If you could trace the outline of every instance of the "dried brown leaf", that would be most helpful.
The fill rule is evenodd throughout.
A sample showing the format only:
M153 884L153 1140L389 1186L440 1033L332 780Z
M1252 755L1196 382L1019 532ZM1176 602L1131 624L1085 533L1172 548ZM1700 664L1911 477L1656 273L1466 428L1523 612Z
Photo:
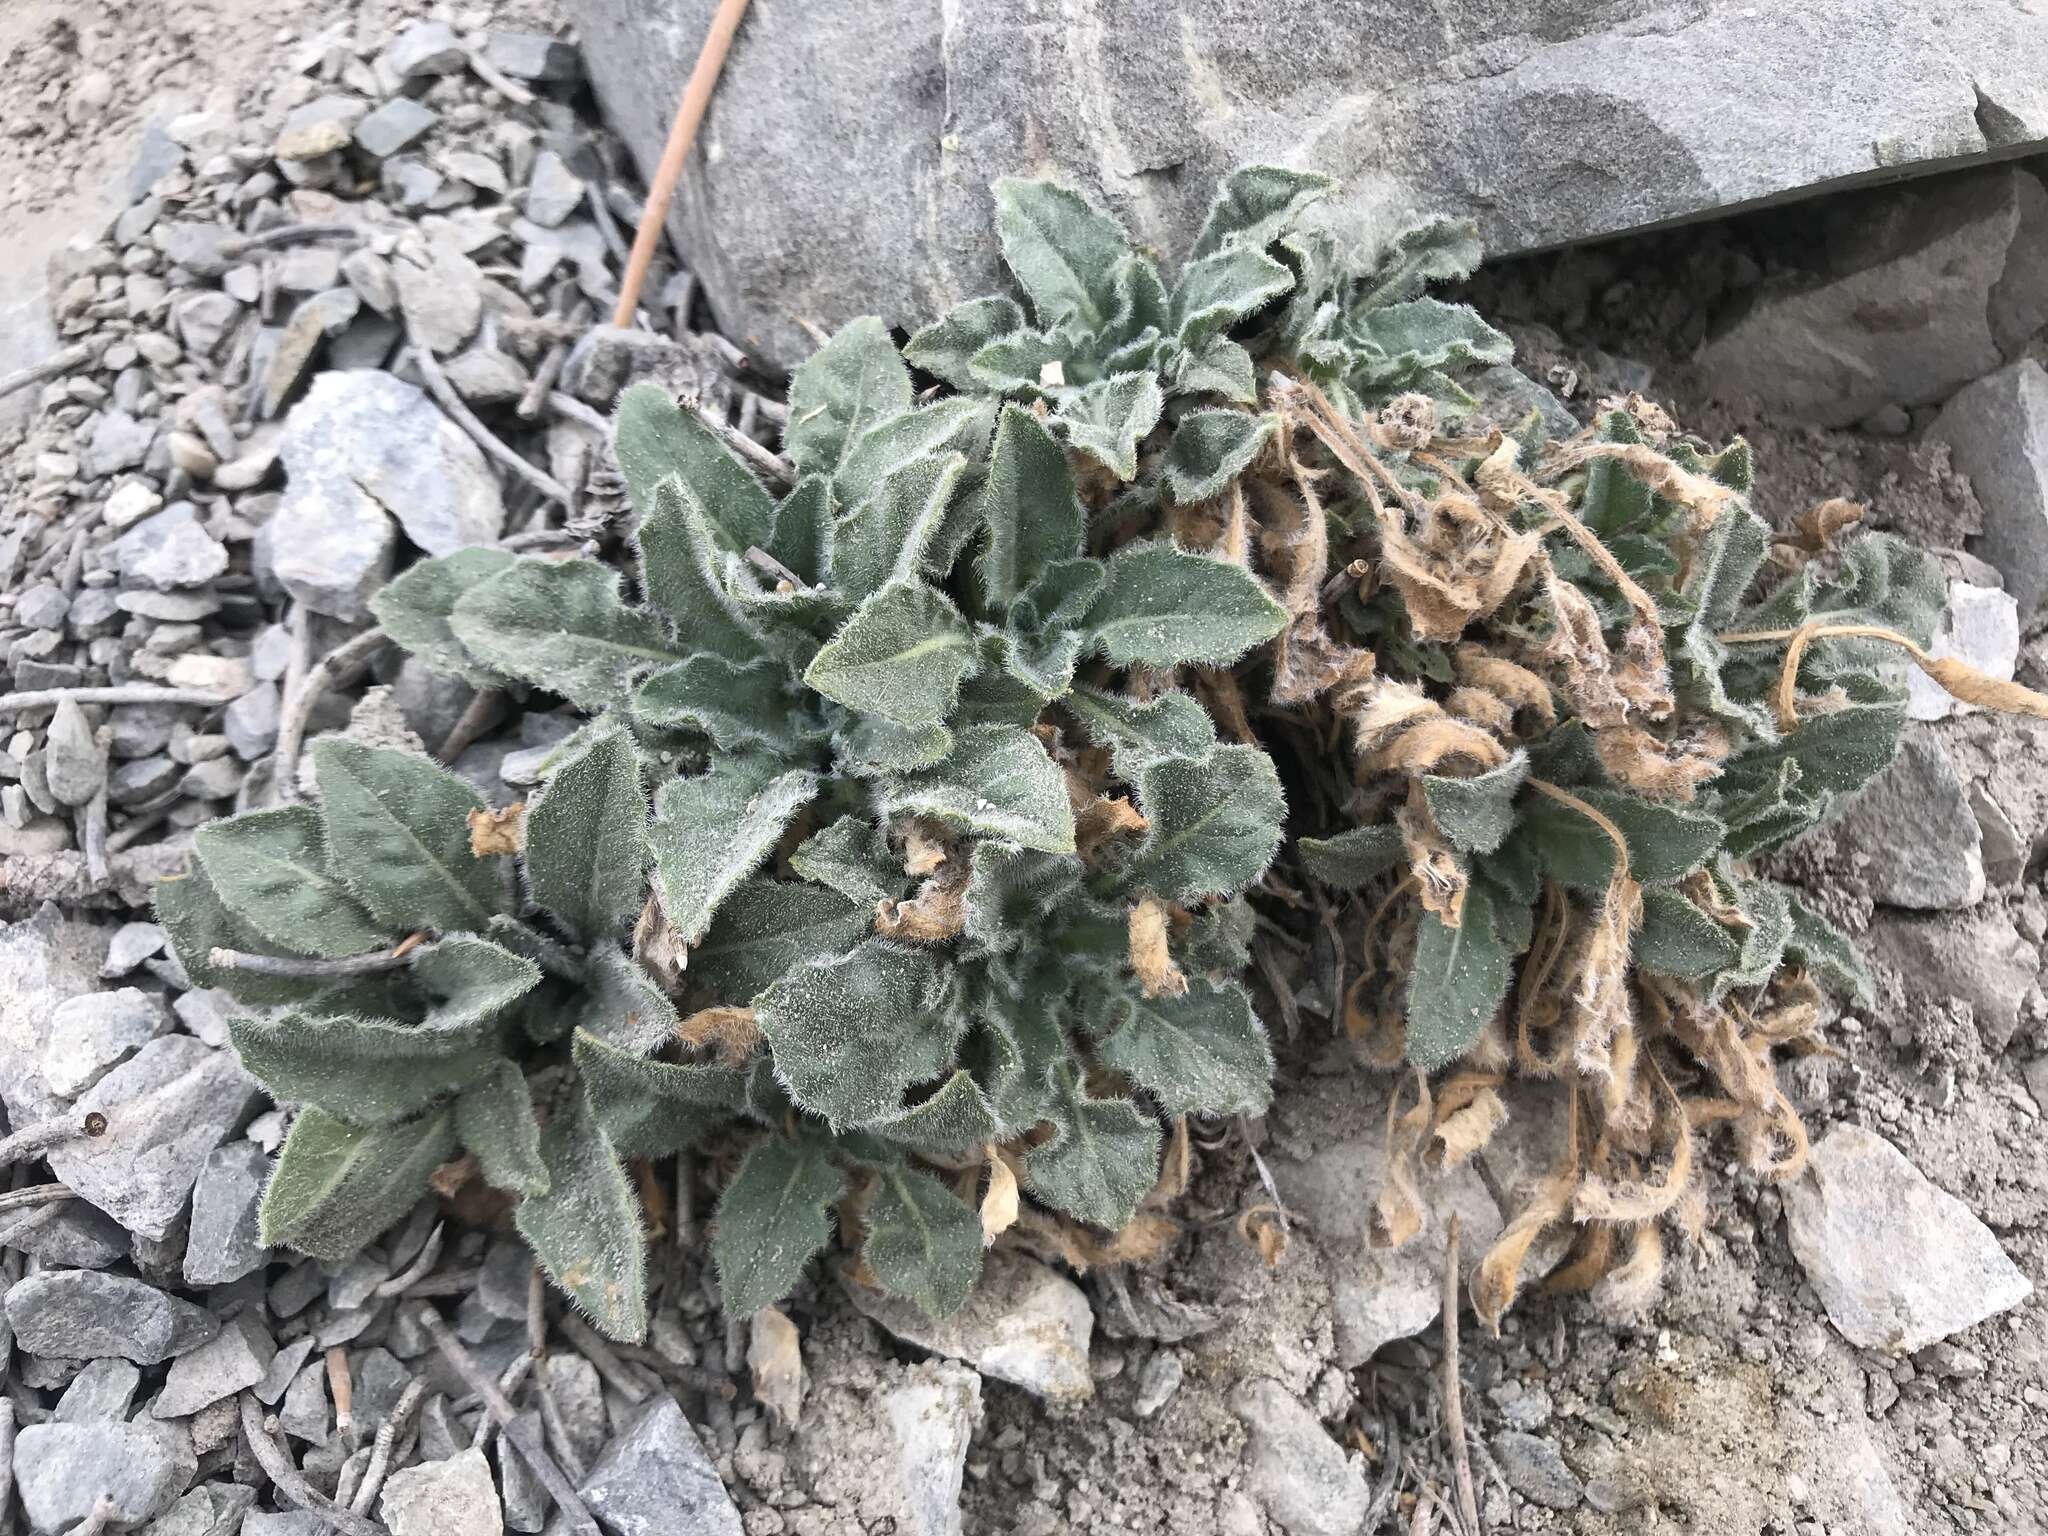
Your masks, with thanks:
M1156 898L1146 897L1130 909L1127 922L1127 939L1129 958L1145 996L1151 998L1185 995L1189 987L1188 979L1170 953L1168 916L1166 906Z
M468 813L471 855L478 858L519 853L523 845L523 818L526 807L524 801L512 803L501 810L475 808Z

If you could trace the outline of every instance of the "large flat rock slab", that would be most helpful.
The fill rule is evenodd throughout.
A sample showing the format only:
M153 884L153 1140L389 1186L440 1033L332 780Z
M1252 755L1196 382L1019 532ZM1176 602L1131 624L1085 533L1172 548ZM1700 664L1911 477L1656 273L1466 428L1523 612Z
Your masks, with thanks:
M1000 289L989 186L998 175L1051 169L1087 189L1171 258L1186 250L1220 174L1260 160L1325 171L1346 183L1334 210L1385 229L1420 209L1473 215L1494 255L1541 248L2027 151L2048 144L2048 14L2001 0L1815 0L1795 7L1742 0L1445 0L1433 6L1281 0L1258 6L1191 6L1154 0L813 0L752 9L737 40L671 217L723 327L767 362L787 367L809 351L799 318L832 328L863 312L913 327L960 300ZM715 0L589 0L577 12L594 86L645 172L651 174Z

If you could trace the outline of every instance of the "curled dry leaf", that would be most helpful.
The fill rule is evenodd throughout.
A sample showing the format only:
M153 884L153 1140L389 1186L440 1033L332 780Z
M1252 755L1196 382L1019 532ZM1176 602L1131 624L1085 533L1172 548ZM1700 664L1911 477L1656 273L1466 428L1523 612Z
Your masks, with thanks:
M1127 939L1129 959L1146 997L1155 998L1185 995L1189 987L1188 979L1172 956L1169 947L1169 925L1167 907L1155 897L1146 897L1130 909L1127 922Z
M479 858L520 853L523 843L523 820L526 807L524 802L515 802L499 810L477 808L469 811L470 849L473 856Z
M760 1308L751 1318L747 1359L755 1398L768 1409L779 1427L794 1431L800 1420L805 1385L799 1333L794 1323L775 1306Z
M1016 1223L1020 1213L1020 1193L1017 1177L1009 1162L999 1149L992 1144L984 1149L989 1172L988 1187L980 1203L979 1213L984 1246L992 1244L996 1238Z
M690 1048L715 1047L722 1063L735 1067L744 1066L751 1058L761 1039L754 1008L748 1007L714 1006L699 1010L680 1021L677 1027L677 1037Z

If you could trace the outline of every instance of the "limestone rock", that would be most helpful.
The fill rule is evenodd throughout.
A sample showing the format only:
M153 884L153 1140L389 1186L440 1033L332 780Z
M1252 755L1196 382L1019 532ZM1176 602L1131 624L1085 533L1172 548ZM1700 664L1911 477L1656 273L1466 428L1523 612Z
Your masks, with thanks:
M1475 215L1489 251L1505 255L1728 210L1828 187L2022 153L2048 138L2048 20L1998 0L1961 0L1933 9L1873 0L1820 0L1794 7L1711 0L1685 7L1559 5L1553 0L1451 0L1424 13L1285 0L1261 6L1061 5L1052 0L964 0L947 6L820 0L750 14L734 45L671 223L727 334L773 366L790 366L811 350L795 316L834 329L863 312L912 327L959 300L1000 290L988 188L997 176L1057 168L1122 215L1136 238L1176 257L1190 245L1218 176L1244 163L1275 162L1326 170L1346 183L1337 212L1382 228L1417 206ZM576 13L590 77L609 118L650 177L713 6L709 0L653 8L641 0L591 0ZM1303 39L1311 39L1317 67L1300 68Z
M40 1533L67 1530L86 1519L102 1495L111 1497L115 1506L114 1529L130 1529L170 1510L196 1473L198 1465L189 1434L182 1425L145 1422L123 1424L36 1424L20 1430L15 1449L15 1474L22 1505L32 1529Z
M68 1000L93 991L109 946L109 930L65 916L54 904L46 903L31 917L15 923L0 923L0 1095L12 1126L18 1127L40 1122L64 1108L42 1076L41 1063L56 1009Z
M924 1349L968 1362L986 1376L1014 1384L1057 1403L1090 1399L1094 1390L1088 1359L1094 1320L1087 1298L1071 1280L1035 1260L998 1251L988 1254L980 1281L965 1305L950 1317L933 1321L913 1302L849 1282L847 1289L857 1308L897 1336Z
M394 1536L501 1536L504 1529L502 1508L484 1451L472 1447L444 1460L426 1462L392 1474L382 1495L380 1509Z
M981 1379L975 1372L947 1361L915 1367L908 1382L890 1389L881 1401L897 1447L896 1471L901 1483L910 1520L906 1536L962 1536L960 1501L965 1461L973 1431L981 1415Z
M2003 681L2011 681L2017 666L2021 626L2016 599L2002 590L1965 581L1950 581L1948 602L1929 652L1934 656L1960 658L1987 676ZM1908 715L1915 721L1936 721L1969 707L1960 703L1916 667L1908 671Z
M1980 832L1963 784L1940 738L1922 726L1906 731L1896 760L1861 792L1823 834L1831 840L1834 866L1864 886L1880 904L1915 910L1966 909L1981 900L1986 888Z
M6 1293L5 1312L21 1347L30 1353L70 1359L92 1359L113 1355L145 1366L167 1360L198 1347L219 1332L220 1323L200 1306L174 1298L138 1279L86 1270L47 1270L19 1281Z
M1247 1483L1254 1498L1289 1536L1355 1536L1364 1526L1368 1491L1363 1473L1329 1434L1313 1411L1271 1378L1258 1377L1239 1385L1231 1404L1247 1428Z
M2039 617L2048 594L2048 372L2034 359L2025 359L1962 388L1946 403L1930 434L1949 443L1955 467L1969 476L1984 513L1984 530L1972 549L1998 569L2018 608L2023 629Z
M684 1530L695 1536L742 1536L742 1518L676 1400L663 1392L644 1405L594 1465L577 1490L593 1514L613 1536L663 1536Z
M1990 1232L1962 1202L1933 1185L1888 1141L1861 1127L1839 1126L1815 1144L1805 1174L1784 1192L1791 1246L1836 1327L1855 1346L1898 1354L1914 1352L2020 1303L2033 1289Z

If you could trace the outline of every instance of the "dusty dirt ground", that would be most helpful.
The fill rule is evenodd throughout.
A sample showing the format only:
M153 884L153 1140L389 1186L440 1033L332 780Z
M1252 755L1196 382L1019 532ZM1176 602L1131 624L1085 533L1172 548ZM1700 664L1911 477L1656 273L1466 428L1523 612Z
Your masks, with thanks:
M1874 1127L1986 1221L2037 1288L2022 1306L1905 1362L1858 1354L1833 1331L1789 1252L1780 1197L1737 1174L1725 1147L1709 1147L1708 1220L1698 1249L1673 1248L1664 1291L1646 1318L1615 1323L1578 1299L1525 1298L1497 1342L1465 1323L1468 1414L1486 1441L1507 1430L1535 1433L1560 1449L1586 1495L1569 1510L1508 1500L1501 1468L1478 1467L1488 1528L1851 1536L1869 1532L2048 1531L2048 1140L2040 1119L2048 1104L2048 1001L2028 981L2011 1041L1994 1052L1964 1005L1976 924L2003 920L2036 942L2048 928L2048 900L2030 879L1996 888L1970 913L1918 919L1873 912L1850 885L1824 889L1823 904L1865 934L1881 989L1878 1004L1831 1027L1836 1054L1787 1067L1787 1085L1815 1134L1843 1122ZM1403 1459L1426 1470L1438 1414L1436 1329L1345 1368L1331 1280L1356 1258L1340 1188L1319 1225L1302 1215L1284 1259L1270 1272L1235 1227L1256 1183L1255 1144L1282 1182L1332 1149L1374 1141L1385 1087L1339 1056L1328 1017L1307 1006L1283 1051L1285 1086L1268 1122L1201 1149L1189 1235L1164 1278L1134 1276L1126 1293L1097 1277L1096 1403L1065 1410L992 1382L967 1468L966 1529L980 1536L1166 1531L1254 1536L1267 1528L1245 1488L1243 1424L1231 1401L1246 1376L1272 1375L1340 1432L1373 1486ZM0 367L19 309L37 303L48 254L119 210L145 124L184 109L234 110L306 38L337 22L372 31L430 8L402 0L0 0ZM1479 297L1518 333L1528 370L1580 408L1612 389L1642 388L1704 435L1749 434L1758 451L1762 511L1779 520L1831 493L1869 500L1875 519L1937 545L1957 545L1974 526L1975 502L1941 456L1897 438L1767 429L1738 403L1698 398L1676 360L1757 271L1752 229L1634 241L1503 269L1479 282ZM751 1429L724 1462L752 1535L861 1532L859 1455L873 1394L913 1357L847 1308L827 1282L798 1300L814 1408L795 1441ZM2048 730L1971 718L1941 727L1967 779L2004 787L2048 823L2038 784ZM1951 976L1907 973L1900 933L1929 927ZM553 23L574 6L532 0L492 8L495 19ZM1160 1410L1141 1417L1138 1399L1176 1366L1182 1382ZM1372 1189L1362 1176L1348 1193L1360 1212ZM1409 1528L1398 1506L1379 1528ZM1220 1312L1221 1326L1178 1336Z

